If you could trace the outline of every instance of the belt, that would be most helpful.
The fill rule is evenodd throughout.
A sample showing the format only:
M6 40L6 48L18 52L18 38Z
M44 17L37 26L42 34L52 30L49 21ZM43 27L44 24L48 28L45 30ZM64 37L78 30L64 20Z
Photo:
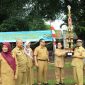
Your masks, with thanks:
M40 61L49 61L46 59L47 60L41 59L37 59Z

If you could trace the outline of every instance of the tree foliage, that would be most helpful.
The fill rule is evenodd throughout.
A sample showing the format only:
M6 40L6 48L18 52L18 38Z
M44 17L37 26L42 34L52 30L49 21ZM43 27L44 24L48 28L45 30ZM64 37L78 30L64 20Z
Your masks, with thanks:
M52 19L52 20L56 19L56 15L60 15L60 13L65 13L63 14L67 15L67 5L71 5L72 9L71 11L72 13L73 25L75 26L75 30L76 30L79 37L83 38L85 30L85 18L84 20L85 16L85 0L0 0L0 31L11 31L28 30L35 30L40 29L40 30L44 29L48 29L48 28L44 23L43 19L48 19L46 20Z

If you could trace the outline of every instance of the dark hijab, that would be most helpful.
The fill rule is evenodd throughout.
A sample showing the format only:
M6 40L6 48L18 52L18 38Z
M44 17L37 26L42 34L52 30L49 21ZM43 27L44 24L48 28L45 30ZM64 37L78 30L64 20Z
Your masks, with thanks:
M5 42L4 41L3 46L5 45L8 49L8 51L7 52L3 52L3 49L1 53L1 54L3 57L7 62L12 69L13 69L13 70L15 74L16 68L16 64L15 59L12 55L11 50L11 44L9 42Z

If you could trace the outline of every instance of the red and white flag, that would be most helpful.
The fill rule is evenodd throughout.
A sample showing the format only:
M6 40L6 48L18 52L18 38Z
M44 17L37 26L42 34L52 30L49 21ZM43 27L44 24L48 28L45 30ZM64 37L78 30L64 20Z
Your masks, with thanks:
M56 48L56 34L55 29L52 25L51 28L52 35L53 41L53 45L55 51Z

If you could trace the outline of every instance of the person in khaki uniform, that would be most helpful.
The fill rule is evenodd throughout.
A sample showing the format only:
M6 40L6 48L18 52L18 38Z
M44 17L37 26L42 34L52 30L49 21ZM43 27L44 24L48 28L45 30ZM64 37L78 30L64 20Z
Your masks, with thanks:
M4 42L2 48L2 52L0 54L0 85L15 85L15 80L17 77L17 64L16 57L12 54L11 50L11 46L10 43L6 42Z
M12 50L13 54L15 54L17 59L18 65L18 77L16 81L16 85L26 85L27 78L26 74L27 64L27 58L24 52L23 45L23 41L19 39L19 40L16 41L16 46L13 50L13 52Z
M24 45L24 51L26 55L27 59L27 85L34 85L33 70L33 52L31 48L30 49L30 44L32 44L28 41L26 41Z
M40 39L39 43L41 44L39 46L35 48L34 52L35 64L37 67L38 83L38 85L42 85L41 84L43 81L44 85L48 85L47 80L47 74L48 62L49 58L48 60L48 51L46 47L45 46L45 40L41 39ZM42 81L42 79L43 79L43 80Z
M74 51L73 59L72 60L73 72L75 83L75 85L83 85L83 59L85 56L85 50L82 46L82 40L78 39L77 42L77 46Z
M58 43L58 47L55 51L55 69L56 81L56 85L60 85L58 84L63 85L64 85L64 60L65 52L62 48L62 45L59 41Z

